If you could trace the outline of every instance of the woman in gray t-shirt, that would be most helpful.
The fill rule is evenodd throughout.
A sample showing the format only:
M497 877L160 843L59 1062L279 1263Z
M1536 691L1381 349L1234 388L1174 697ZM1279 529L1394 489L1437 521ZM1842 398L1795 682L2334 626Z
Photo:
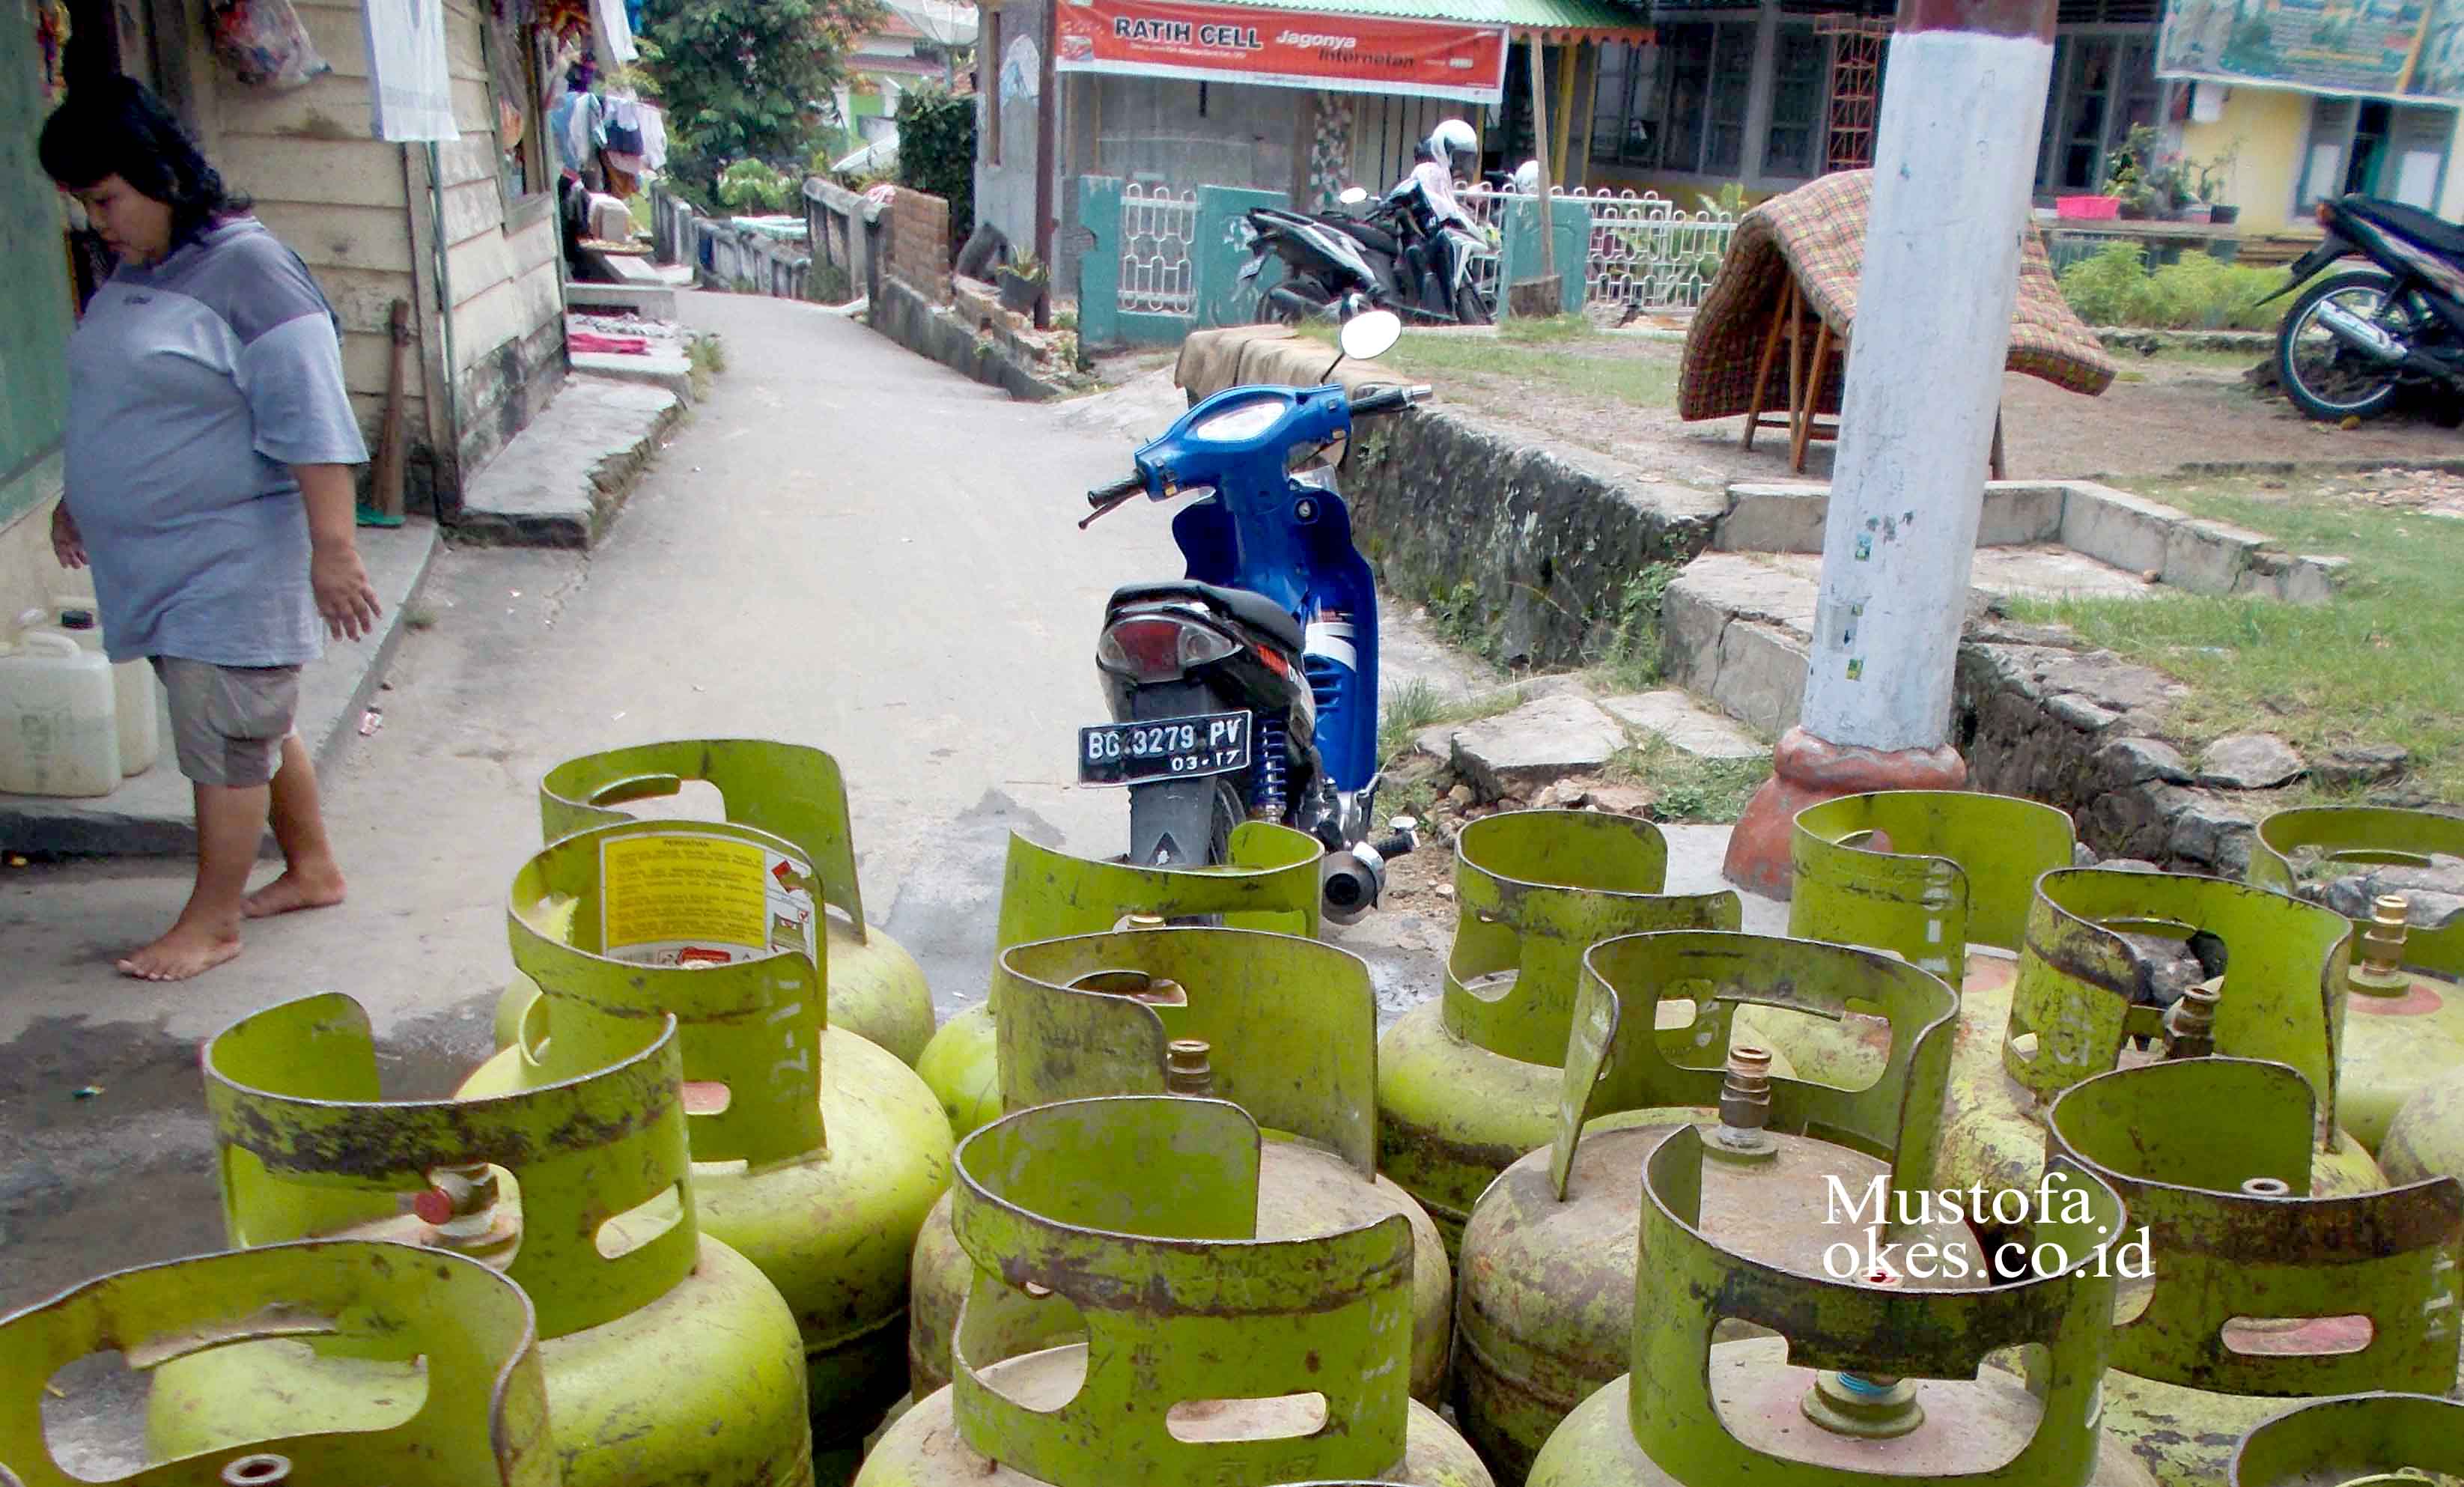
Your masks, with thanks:
M56 184L77 197L119 261L72 336L64 494L52 518L55 552L67 567L92 566L111 660L150 659L168 693L175 754L194 792L200 853L193 894L169 931L117 962L123 973L157 982L187 978L238 954L240 920L340 903L345 887L323 825L312 760L293 729L301 666L320 655L323 637L360 639L379 616L375 594L355 547L355 467L367 456L345 389L334 314L303 263L245 211L158 98L132 80L115 77L77 86L41 131L40 161ZM252 895L245 886L269 819L287 861L284 874Z

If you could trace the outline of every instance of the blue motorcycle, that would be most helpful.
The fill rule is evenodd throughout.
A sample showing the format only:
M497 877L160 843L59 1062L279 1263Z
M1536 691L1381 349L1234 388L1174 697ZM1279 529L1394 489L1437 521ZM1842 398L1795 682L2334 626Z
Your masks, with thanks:
M1188 570L1182 579L1127 584L1110 596L1095 658L1112 722L1080 730L1078 778L1129 789L1132 864L1208 867L1225 862L1231 830L1247 819L1282 822L1317 838L1329 850L1322 876L1328 916L1348 923L1373 907L1382 886L1384 860L1413 847L1408 822L1371 842L1377 771L1377 615L1373 573L1353 545L1349 510L1320 456L1362 419L1396 413L1427 397L1428 387L1382 387L1353 395L1333 382L1312 387L1257 385L1229 388L1202 401L1134 454L1134 472L1092 492L1082 528L1143 493L1157 503L1198 493L1172 521ZM1400 333L1395 315L1356 308L1341 328L1342 360L1382 356Z

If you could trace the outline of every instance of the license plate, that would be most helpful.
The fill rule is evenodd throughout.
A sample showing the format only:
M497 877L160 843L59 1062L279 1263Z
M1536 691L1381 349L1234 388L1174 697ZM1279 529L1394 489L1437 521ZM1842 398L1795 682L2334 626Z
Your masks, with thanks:
M1240 711L1087 727L1080 729L1079 776L1080 783L1125 784L1225 774L1245 768L1251 761L1252 713Z

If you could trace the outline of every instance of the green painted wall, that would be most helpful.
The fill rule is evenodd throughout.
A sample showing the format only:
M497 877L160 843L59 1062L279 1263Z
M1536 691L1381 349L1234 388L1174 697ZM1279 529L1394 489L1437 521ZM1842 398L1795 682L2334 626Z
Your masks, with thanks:
M10 26L0 27L0 283L9 287L0 296L0 527L26 514L49 490L50 482L36 479L37 468L55 451L63 430L66 407L66 373L62 351L72 323L59 197L36 161L36 138L47 110L41 93L38 55L21 11L11 6Z

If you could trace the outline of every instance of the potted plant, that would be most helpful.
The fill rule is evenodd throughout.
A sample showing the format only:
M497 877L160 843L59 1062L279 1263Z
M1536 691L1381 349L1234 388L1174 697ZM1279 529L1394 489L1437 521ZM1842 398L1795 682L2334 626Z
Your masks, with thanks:
M2211 160L2196 164L2196 193L2199 201L2207 206L2209 221L2215 225L2232 225L2238 220L2238 205L2223 203L2220 199L2227 179L2237 158L2237 143Z
M1022 314L1031 314L1048 280L1048 270L1033 253L1020 253L1001 266L997 272L997 283L1001 305L1006 310Z

